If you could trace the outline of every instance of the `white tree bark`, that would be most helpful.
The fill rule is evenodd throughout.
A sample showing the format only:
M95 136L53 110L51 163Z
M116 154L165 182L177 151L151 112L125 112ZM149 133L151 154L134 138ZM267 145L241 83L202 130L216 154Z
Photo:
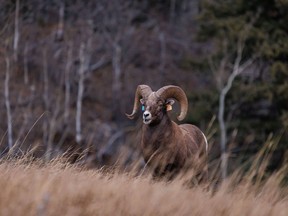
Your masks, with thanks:
M49 86L48 71L47 54L47 50L45 47L43 50L43 78L44 90L43 95L45 111L46 115L43 122L43 143L46 147L46 151L45 156L47 162L48 160L49 162L52 149L52 148L49 142L48 143L49 135L49 119L48 112L50 107L49 98Z
M82 108L82 104L84 89L85 73L88 71L90 62L90 52L89 54L87 50L91 45L91 38L90 38L87 43L87 45L84 44L86 43L81 43L79 52L80 66L78 72L79 79L78 84L78 91L76 109L76 142L80 143L82 140L82 131L81 122Z
M79 55L80 62L80 66L78 72L79 79L78 84L78 90L76 106L76 142L80 144L82 141L82 127L81 123L82 107L83 96L85 87L84 82L88 73L89 73L90 69L89 64L90 66L91 56L91 52L92 36L91 34L86 43L82 42L80 46Z
M225 109L225 101L227 93L229 92L236 77L240 74L249 66L254 62L254 58L252 58L248 60L241 65L240 64L240 63L242 59L243 49L244 43L240 39L237 45L237 55L235 61L233 65L233 70L229 77L227 82L225 86L221 89L220 93L219 102L219 106L218 119L220 127L220 135L221 157L221 169L222 177L224 180L227 176L228 161L227 142L227 133L226 122L224 117Z
M43 53L43 74L44 90L44 96L43 94L45 109L46 111L49 110L49 86L48 71L47 54L47 50L48 49L44 48Z
M113 58L112 61L114 74L113 81L113 94L119 94L121 90L121 70L121 60L122 50L120 45L116 42L115 43L113 46L114 48Z
M61 97L59 94L58 97L53 105L53 111L49 117L49 122L47 119L48 129L47 144L46 161L50 161L53 155L52 156L53 150L53 142L55 135L57 131L57 126L59 123L57 116L59 116L61 105Z
M67 126L70 113L70 87L71 89L70 80L70 72L72 64L73 59L73 49L72 44L69 44L69 46L67 56L67 61L66 63L64 75L65 75L65 94L64 111L64 122Z
M16 0L15 16L14 33L14 40L13 44L14 56L15 61L17 62L18 56L18 47L20 35L19 30L19 16L20 4L20 0Z
M6 72L4 88L5 102L6 110L7 120L8 144L9 150L11 150L13 146L13 141L12 120L11 111L10 102L9 91L10 73L10 59L7 57L5 57L6 65Z
M27 43L25 43L24 52L24 58L23 56L24 60L24 82L27 86L29 82L28 66L28 57L27 59L28 51L28 47Z
M164 77L166 62L166 43L165 36L163 32L160 32L159 36L160 46L160 68L159 68L161 76L161 85L164 85L164 81L165 77Z
M64 19L65 5L64 1L60 3L59 14L59 19L58 26L56 34L56 39L60 40L61 39L63 38L64 30Z

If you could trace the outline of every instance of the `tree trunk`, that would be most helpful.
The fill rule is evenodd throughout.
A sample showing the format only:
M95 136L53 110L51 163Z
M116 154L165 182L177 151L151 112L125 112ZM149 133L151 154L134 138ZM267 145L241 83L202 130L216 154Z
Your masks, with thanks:
M8 140L8 144L9 150L11 150L13 146L13 142L12 125L12 120L11 111L10 102L9 91L10 73L10 60L7 56L6 59L6 72L4 90L5 98L5 102L7 118L7 124Z

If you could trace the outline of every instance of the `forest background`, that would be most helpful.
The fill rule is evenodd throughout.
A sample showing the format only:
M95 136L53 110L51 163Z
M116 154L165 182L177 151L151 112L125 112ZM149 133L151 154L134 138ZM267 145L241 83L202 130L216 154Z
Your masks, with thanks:
M269 140L277 143L268 167L268 171L274 171L282 165L287 157L288 125L288 0L237 0L233 1L225 0L214 1L204 0L95 0L91 1L81 0L60 1L52 0L25 0L0 0L0 7L0 147L1 157L8 153L16 155L29 151L36 157L42 157L49 160L64 153L68 155L72 162L79 162L91 167L115 164L124 151L126 164L139 158L138 146L141 121L130 122L124 115L132 110L134 95L137 85L146 84L156 90L165 85L178 85L186 92L189 102L189 111L185 121L199 126L208 136L210 148L209 160L213 161L222 158L226 163L228 173L247 162ZM171 114L174 119L178 108Z

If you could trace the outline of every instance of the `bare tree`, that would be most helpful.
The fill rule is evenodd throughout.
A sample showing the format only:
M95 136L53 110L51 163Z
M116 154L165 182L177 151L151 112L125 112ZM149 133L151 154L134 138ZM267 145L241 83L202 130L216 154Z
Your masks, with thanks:
M122 70L121 69L122 47L121 49L121 47L118 41L117 39L114 43L113 41L113 54L112 58L113 72L114 72L112 89L113 95L119 95L121 91L122 86L121 77ZM116 100L118 100L117 98ZM116 104L118 104L117 102Z
M28 47L27 43L25 43L23 60L24 62L24 83L27 85L29 82L28 65L28 55L27 57L28 53Z
M14 56L15 61L17 62L18 56L18 47L20 35L19 30L19 16L20 4L20 0L16 0L15 17L14 34L14 40L13 44Z
M82 109L82 101L84 89L84 78L85 68L84 64L85 60L84 52L85 48L85 44L83 43L81 43L79 53L80 63L80 67L78 72L79 78L78 85L78 89L76 111L76 142L79 143L82 141L81 119Z
M9 91L10 75L10 61L9 57L6 56L5 58L6 64L6 72L4 88L5 100L6 109L7 121L8 140L8 145L9 149L12 149L13 145L13 141L12 124L12 119L10 103Z
M44 105L46 115L44 119L43 126L43 142L46 146L46 153L45 155L47 160L51 159L50 158L51 151L52 147L48 142L49 136L49 119L48 114L50 102L49 99L49 85L48 72L47 53L47 49L46 46L43 50L43 73L44 91L43 93Z
M72 43L70 43L68 49L67 57L67 61L66 63L64 75L65 77L65 96L64 113L64 122L66 126L68 123L68 119L70 114L69 109L70 111L70 87L71 89L70 80L70 72L72 64L73 56L72 57L73 52L73 48Z
M166 49L166 38L164 33L162 32L159 33L160 49L160 68L159 68L161 76L161 81L162 81L161 85L164 85L163 79L164 81L164 76L166 64L166 54L167 56Z
M61 97L59 94L56 99L56 101L53 107L55 107L49 116L48 126L47 147L47 148L45 156L46 156L46 161L48 161L52 158L53 148L53 140L57 131L57 127L59 124L59 119L58 117L60 113L61 109Z
M234 61L232 59L232 68L230 64L231 60L231 55L228 51L227 46L228 48L228 41L223 39L222 44L224 55L220 62L218 67L215 67L210 60L210 67L214 74L215 75L220 93L219 100L219 106L218 119L220 130L220 137L221 159L221 171L222 179L225 179L227 177L227 173L229 153L227 150L227 122L225 119L225 109L226 105L225 102L227 94L230 90L235 79L238 76L248 67L253 64L257 56L257 53L248 59L244 59L243 52L249 31L254 23L255 19L253 21L245 26L243 30L239 35L237 39L236 46L236 55ZM227 81L225 83L225 77L227 77ZM232 72L229 72L231 67L232 70Z
M237 45L237 56L234 63L232 73L230 74L227 82L220 91L218 119L220 127L220 133L221 159L221 163L222 177L223 179L227 177L228 160L228 156L229 154L227 151L227 131L226 122L224 118L225 108L225 101L227 93L229 92L236 77L240 74L249 66L254 62L254 58L250 58L250 59L241 64L240 63L243 58L243 52L244 44L239 40L238 44Z
M80 66L78 72L79 77L78 86L77 102L76 109L76 142L79 143L82 141L82 131L81 122L82 108L82 104L84 89L85 73L88 71L90 62L90 54L88 50L88 47L91 47L91 38L89 38L87 44L86 44L83 42L81 43L79 52Z
M58 40L62 40L64 33L64 17L65 7L65 3L63 0L60 4L59 11L59 16L58 27L56 33L56 39Z

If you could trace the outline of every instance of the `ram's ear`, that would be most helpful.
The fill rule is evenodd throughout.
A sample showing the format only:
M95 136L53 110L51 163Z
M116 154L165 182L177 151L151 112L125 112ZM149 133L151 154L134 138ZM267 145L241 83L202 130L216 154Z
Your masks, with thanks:
M141 104L143 105L145 102L143 98L141 98L140 101Z
M167 111L171 111L172 109L172 105L176 102L172 99L167 99L166 102L166 109Z

